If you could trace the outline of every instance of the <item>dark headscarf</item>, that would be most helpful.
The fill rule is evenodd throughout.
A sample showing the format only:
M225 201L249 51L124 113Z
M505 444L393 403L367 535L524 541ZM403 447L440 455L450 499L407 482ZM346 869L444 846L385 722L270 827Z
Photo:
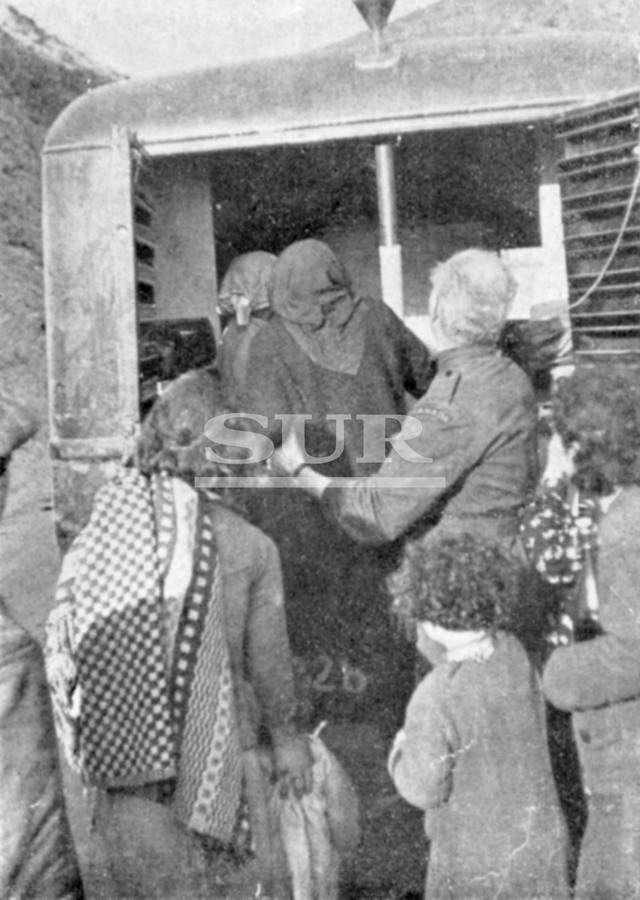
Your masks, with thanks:
M222 479L216 488L215 497L242 515L246 515L245 502L248 491L225 486L224 479L228 477L255 476L260 468L259 464L247 464L240 466L223 460L238 460L242 453L235 447L213 442L207 435L207 423L216 416L233 416L226 404L222 382L218 373L210 368L200 368L184 373L174 380L156 400L143 422L138 447L138 464L141 471L148 475L159 472L165 472L181 478L193 486L195 478ZM232 417L229 427L233 430L248 430L250 426L246 419ZM219 461L208 458L207 448L215 449L223 459ZM214 496L211 491L207 491L208 496Z
M269 308L269 283L276 259L275 255L264 251L255 251L240 255L233 260L224 277L219 292L219 308L221 312L235 316L235 308L232 301L233 295L242 295L250 301L250 310L255 311Z
M173 381L156 400L142 424L139 445L139 460L141 469L148 473L162 470L169 471L173 474L187 476L206 474L205 439L205 427L210 418L225 412L222 386L218 374L208 369L197 369L183 374Z
M312 360L325 368L344 373L356 374L364 351L363 315L366 308L353 293L349 273L327 245L317 240L309 239L294 243L284 250L277 260L272 274L271 302L273 311L284 320L287 330Z

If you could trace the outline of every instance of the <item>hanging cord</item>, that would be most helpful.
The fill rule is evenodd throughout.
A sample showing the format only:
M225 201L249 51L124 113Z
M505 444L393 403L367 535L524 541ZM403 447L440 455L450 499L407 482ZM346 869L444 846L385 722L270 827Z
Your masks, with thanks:
M618 251L631 216L640 185L640 144L633 150L634 154L638 160L638 164L636 173L623 219L614 244L604 264L595 280L583 295L574 302L569 304L569 310L573 310L587 301L590 297L598 288L602 282L612 262Z

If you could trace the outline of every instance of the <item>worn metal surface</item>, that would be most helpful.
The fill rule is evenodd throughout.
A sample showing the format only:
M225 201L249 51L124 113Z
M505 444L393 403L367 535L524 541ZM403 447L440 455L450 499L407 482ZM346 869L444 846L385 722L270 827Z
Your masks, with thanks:
M128 139L123 132L115 132L108 147L44 159L44 249L49 391L50 431L54 461L54 508L66 531L82 524L87 511L82 498L93 494L98 476L110 458L118 459L130 451L138 420L138 372L132 227L131 174Z
M536 121L580 102L631 89L638 83L638 57L633 41L627 35L546 33L542 36L416 39L400 44L401 59L394 68L364 72L356 70L352 51L340 47L295 57L204 70L141 81L126 81L95 90L78 99L61 115L48 134L45 153L108 142L114 121L134 132L152 156L246 146L268 145L489 124Z
M230 148L270 146L516 122L539 122L575 105L635 88L639 80L637 51L631 40L621 35L549 35L406 40L395 68L358 72L351 50L335 48L299 57L114 84L85 94L64 111L50 130L44 152L44 242L50 406L55 508L63 544L86 522L94 492L133 445L139 414L136 299L130 143L156 159L153 166L196 164L180 156ZM210 241L211 209L205 175L194 170L192 179L183 177L160 179L166 190L158 193L156 214L164 226L155 247L159 255L153 281L158 309L165 314L163 296L175 296L190 313L207 315L206 304L215 292L213 246ZM383 247L386 294L400 297L401 262L398 244ZM199 267L184 249L186 242L197 255ZM194 227L202 237L200 246L191 238Z

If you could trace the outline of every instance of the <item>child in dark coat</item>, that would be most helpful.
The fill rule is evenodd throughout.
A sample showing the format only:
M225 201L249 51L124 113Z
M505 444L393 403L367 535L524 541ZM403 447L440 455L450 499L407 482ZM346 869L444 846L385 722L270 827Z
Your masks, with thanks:
M545 709L536 674L520 642L506 630L519 579L519 566L495 546L470 535L442 539L426 558L412 557L413 591L404 611L415 627L418 649L434 667L417 687L407 708L404 727L396 736L387 767L399 793L411 804L425 810L425 831L431 843L425 894L426 900L483 900L500 896L501 900L558 900L569 897L566 870L567 846L566 833L553 780L546 738Z

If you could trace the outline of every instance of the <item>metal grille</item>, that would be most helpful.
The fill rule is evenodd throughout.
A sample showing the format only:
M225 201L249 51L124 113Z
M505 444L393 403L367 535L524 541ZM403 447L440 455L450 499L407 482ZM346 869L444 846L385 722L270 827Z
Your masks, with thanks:
M557 124L560 146L559 177L561 190L571 322L576 352L584 354L640 353L640 175L638 150L640 133L640 92L635 92L568 112Z
M153 227L154 208L149 190L139 183L135 186L134 195L134 223L135 245L136 287L138 311L140 319L147 319L155 316L156 306L155 275L155 267L156 245Z

